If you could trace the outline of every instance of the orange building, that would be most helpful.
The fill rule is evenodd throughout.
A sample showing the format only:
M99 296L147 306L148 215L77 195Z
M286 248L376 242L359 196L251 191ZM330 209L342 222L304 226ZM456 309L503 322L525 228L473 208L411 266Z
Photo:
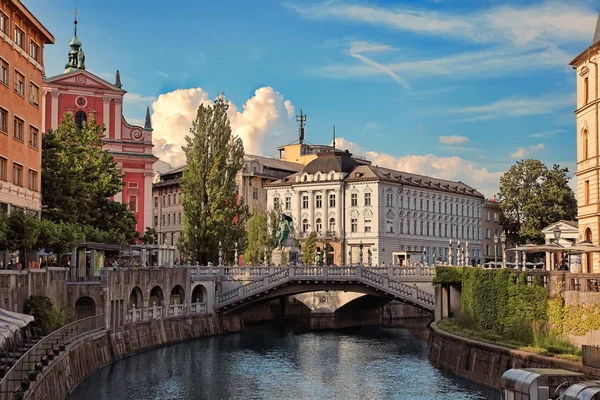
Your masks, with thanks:
M43 59L44 44L54 44L54 37L19 0L0 0L0 212L10 212L14 207L39 212L41 205L40 183L41 179L41 143L42 121L41 89L44 72Z

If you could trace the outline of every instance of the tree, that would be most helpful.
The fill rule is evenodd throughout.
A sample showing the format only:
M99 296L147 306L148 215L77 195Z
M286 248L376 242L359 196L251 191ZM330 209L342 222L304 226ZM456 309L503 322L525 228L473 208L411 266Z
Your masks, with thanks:
M307 237L302 248L302 263L306 265L312 265L315 259L315 252L317 245L317 233L313 230Z
M255 207L250 218L249 219L246 226L248 242L248 245L244 253L244 260L253 265L256 265L264 261L264 256L265 250L269 253L272 249L271 238L269 234L267 213L259 207Z
M7 248L11 250L19 250L20 254L22 258L21 262L24 268L28 268L27 252L37 249L37 243L40 230L40 224L38 218L21 210L15 210L8 216L7 223Z
M40 330L43 335L47 335L64 325L66 321L66 317L65 313L55 307L52 302L51 299L45 296L31 296L25 301L24 308L24 313L35 317L34 321L32 325Z
M183 230L178 247L185 258L205 264L209 261L216 263L220 242L226 259L232 259L235 243L238 243L238 250L243 253L246 245L244 226L248 217L248 208L236 194L236 175L243 165L244 150L242 140L238 137L233 137L227 112L229 106L221 95L212 106L201 105L198 109L189 134L186 138L186 145L183 149L186 155L187 164L182 175L182 203L184 211Z
M148 227L147 227L145 232L144 233L140 238L143 244L147 245L151 245L158 244L158 233L154 228Z
M546 226L561 219L574 220L577 214L577 205L574 193L568 185L569 180L568 169L555 165L550 170L539 160L528 159L519 161L508 170L500 179L499 201L503 214L500 222L504 229L514 234L521 243L528 242L543 243L544 239L541 230Z
M0 251L5 250L9 247L7 245L8 233L8 215L3 213L0 213Z
M274 207L268 210L267 215L268 226L269 240L269 247L271 251L273 249L278 246L276 233L279 229L282 222L282 210L279 202L275 202Z
M44 249L48 252L56 254L57 258L58 266L61 266L62 255L70 252L80 243L85 241L85 235L79 225L71 223L60 222L58 223L48 220L43 219L39 222L40 226L40 230L37 242L37 249Z
M79 129L70 113L66 113L61 123L56 130L47 132L42 143L42 201L43 207L42 218L55 222L81 225L87 241L92 241L92 237L86 236L98 231L105 232L106 243L131 244L137 236L135 229L135 217L124 204L113 202L110 198L120 192L123 188L122 173L116 167L116 163L111 153L102 149L105 126L97 126L93 118Z

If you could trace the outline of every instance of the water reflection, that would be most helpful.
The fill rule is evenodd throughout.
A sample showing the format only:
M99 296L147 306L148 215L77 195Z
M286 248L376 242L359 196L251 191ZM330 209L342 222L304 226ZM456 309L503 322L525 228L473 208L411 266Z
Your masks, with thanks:
M74 400L85 399L257 399L459 399L500 399L499 393L477 386L438 371L430 365L426 357L426 345L406 330L393 328L372 327L338 331L297 334L281 331L251 331L179 344L135 355L106 367L89 377L68 399Z

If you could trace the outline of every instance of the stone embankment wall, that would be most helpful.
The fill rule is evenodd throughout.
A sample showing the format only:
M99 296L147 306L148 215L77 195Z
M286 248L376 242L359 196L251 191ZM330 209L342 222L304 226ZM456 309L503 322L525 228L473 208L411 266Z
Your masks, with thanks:
M467 339L442 331L434 323L430 325L429 360L435 365L441 369L452 373L466 379L495 388L500 388L502 374L510 368L559 368L587 374L593 377L600 377L600 369L586 367L579 363L543 356Z
M26 393L25 399L36 400L64 400L70 392L89 375L103 366L130 355L166 345L210 336L243 330L243 324L239 316L208 315L201 317L184 317L150 321L124 326L95 334L88 337L71 345L46 368Z

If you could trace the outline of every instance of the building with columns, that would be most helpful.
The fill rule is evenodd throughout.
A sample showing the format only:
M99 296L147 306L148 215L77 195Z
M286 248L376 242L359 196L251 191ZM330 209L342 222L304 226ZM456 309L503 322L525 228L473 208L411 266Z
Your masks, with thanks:
M123 97L126 92L122 87L119 71L116 72L115 82L111 84L86 70L84 55L81 42L77 36L77 21L75 21L74 35L69 44L71 49L68 55L68 61L62 74L48 78L43 81L41 106L43 111L41 126L43 132L57 128L65 113L71 113L78 125L92 119L106 127L104 138L104 148L112 153L118 166L123 171L124 190L113 197L115 201L127 204L136 217L136 230L142 235L146 228L152 226L152 195L153 165L157 159L152 152L152 129L149 109L147 109L144 127L129 124L123 116Z
M333 149L319 153L298 172L277 181L267 186L267 207L271 208L277 202L287 214L293 218L297 237L302 238L314 230L322 241L332 245L334 254L333 261L336 265L359 264L361 255L363 264L381 265L386 264L406 265L421 261L431 263L450 260L449 245L452 239L455 248L468 242L469 262L473 263L481 259L481 212L484 201L483 195L462 182L454 182L373 166L356 159L347 151Z
M41 208L41 133L43 129L42 112L40 108L42 82L44 70L43 54L45 44L54 44L54 37L26 7L18 0L0 1L0 212L9 213L13 209L22 209L38 214Z

